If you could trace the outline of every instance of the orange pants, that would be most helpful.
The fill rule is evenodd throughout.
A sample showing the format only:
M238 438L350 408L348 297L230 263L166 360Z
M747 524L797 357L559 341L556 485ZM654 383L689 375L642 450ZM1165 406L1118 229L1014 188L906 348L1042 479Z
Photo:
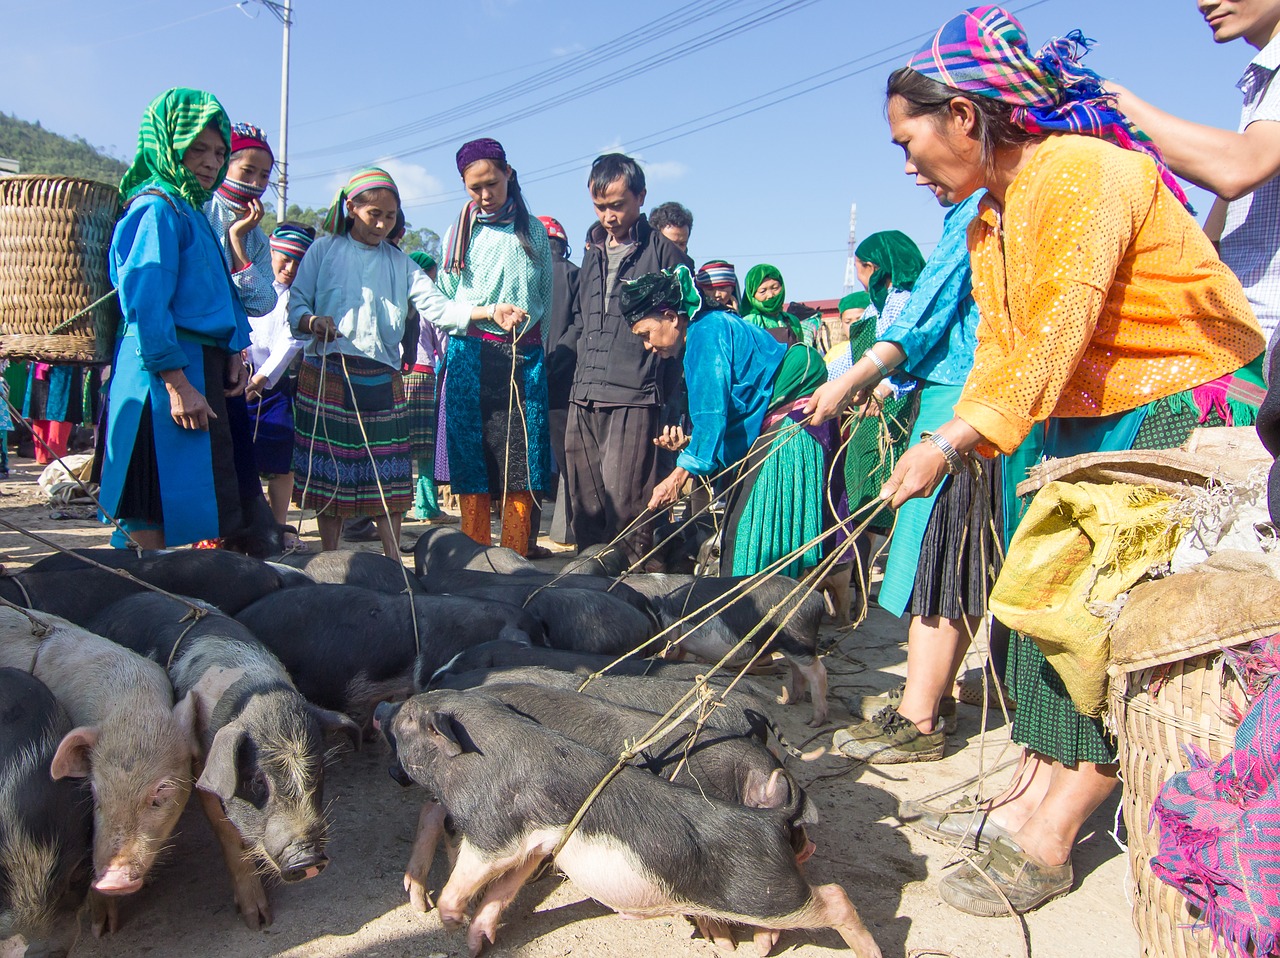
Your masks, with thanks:
M528 492L515 492L506 494L503 500L502 532L500 546L513 550L522 556L527 555L534 505L533 496ZM491 496L487 494L459 494L462 532L479 544L487 547L492 545L491 520Z

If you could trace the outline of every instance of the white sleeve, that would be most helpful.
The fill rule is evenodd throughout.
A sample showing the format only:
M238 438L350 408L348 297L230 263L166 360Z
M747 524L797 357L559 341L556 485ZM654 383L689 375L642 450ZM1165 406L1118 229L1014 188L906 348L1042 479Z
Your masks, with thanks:
M409 274L409 300L417 309L422 320L447 333L463 333L471 322L472 305L452 301L444 295L426 273L416 266Z

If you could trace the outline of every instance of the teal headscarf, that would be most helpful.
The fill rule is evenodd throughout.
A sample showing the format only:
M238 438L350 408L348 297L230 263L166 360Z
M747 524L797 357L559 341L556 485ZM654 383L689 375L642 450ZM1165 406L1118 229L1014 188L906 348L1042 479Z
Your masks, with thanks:
M422 250L418 250L408 254L411 260L413 260L419 267L425 271L437 266L436 260L428 253Z
M838 311L841 315L846 311L852 309L866 309L871 303L870 295L864 291L856 291L845 296L838 302Z
M925 260L917 245L905 234L896 230L876 232L868 237L854 250L858 260L875 266L868 289L871 302L876 306L877 311L882 313L891 288L910 290L924 268Z
M786 301L786 287L781 272L771 264L759 264L751 268L746 275L743 288L742 318L761 328L770 329L785 326L791 331L797 342L805 342L802 325L798 318L786 312L782 308ZM774 279L780 286L780 292L765 300L757 300L756 293L761 284L768 279Z
M225 179L230 152L230 122L221 104L213 94L188 88L173 88L155 98L147 107L141 122L137 152L119 187L121 203L126 203L144 189L158 189L181 197L198 210ZM184 154L204 129L212 123L219 131L228 154L212 187L206 190L183 162Z

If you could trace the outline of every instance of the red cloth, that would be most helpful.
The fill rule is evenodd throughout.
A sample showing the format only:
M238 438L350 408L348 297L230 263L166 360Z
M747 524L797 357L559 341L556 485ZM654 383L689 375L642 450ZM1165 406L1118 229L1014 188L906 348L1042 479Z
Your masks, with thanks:
M37 464L46 465L67 455L73 423L38 419L31 421L32 430L36 438L34 445L35 460Z

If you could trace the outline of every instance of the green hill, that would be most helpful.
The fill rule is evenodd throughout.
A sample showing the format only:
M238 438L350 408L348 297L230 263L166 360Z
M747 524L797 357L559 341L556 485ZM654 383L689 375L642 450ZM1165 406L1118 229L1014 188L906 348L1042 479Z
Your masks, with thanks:
M117 186L127 167L125 163L104 153L80 137L68 138L44 129L38 122L31 123L0 112L0 157L15 159L21 164L20 173L82 177Z

